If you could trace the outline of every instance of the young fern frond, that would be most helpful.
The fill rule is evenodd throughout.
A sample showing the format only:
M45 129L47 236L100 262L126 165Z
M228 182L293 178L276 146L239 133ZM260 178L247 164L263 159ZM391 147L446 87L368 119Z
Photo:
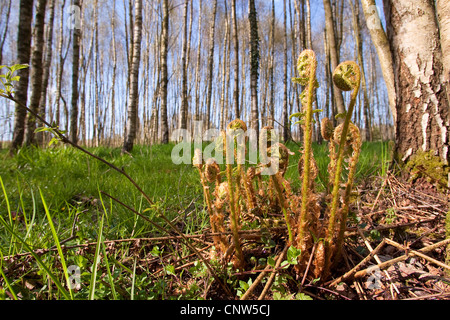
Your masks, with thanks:
M304 86L306 86L306 88L302 95L303 112L291 116L304 116L303 120L304 120L302 127L304 128L304 148L301 161L303 161L303 176L301 194L301 203L300 216L298 217L297 238L297 248L301 249L305 248L305 242L309 237L309 233L307 229L308 225L308 218L309 204L311 197L311 179L310 174L311 170L312 148L311 146L313 114L312 104L313 104L314 91L318 86L316 78L317 61L314 51L310 50L304 50L300 55L297 62L297 69L299 74L299 78L293 78L294 82Z
M241 169L240 160L242 156L242 145L243 134L247 129L245 124L241 119L236 119L229 123L227 127L227 136L224 140L226 153L226 172L228 184L228 194L230 206L230 214L231 230L233 234L233 241L235 248L236 258L236 262L235 264L237 268L244 267L245 262L240 243L239 232L239 218L240 214L239 199L240 194L239 189L240 181L235 181L233 177L233 168L232 163L234 162L233 155L237 161L237 171L239 176ZM231 148L228 144L230 143L234 144ZM229 151L232 147L233 153ZM229 135L232 139L227 139ZM244 146L245 148L245 141Z
M354 61L347 61L340 63L333 73L333 81L338 88L344 91L348 91L352 90L350 103L345 115L345 121L334 130L334 136L338 138L339 142L335 165L333 174L335 175L329 177L333 182L332 197L330 209L327 234L325 239L326 259L326 270L329 270L331 257L334 250L335 222L336 224L339 199L339 192L341 175L343 167L347 142L349 127L351 123L351 119L357 96L359 90L361 75L359 66ZM341 216L341 225L345 223L346 214ZM330 141L330 145L335 142Z

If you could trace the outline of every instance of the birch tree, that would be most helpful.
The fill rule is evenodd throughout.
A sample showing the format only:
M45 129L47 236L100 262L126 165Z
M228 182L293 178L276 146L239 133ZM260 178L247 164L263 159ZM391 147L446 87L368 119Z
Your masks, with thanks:
M135 0L135 11L133 43L133 48L131 69L130 78L130 90L128 100L128 107L127 114L128 116L126 128L126 135L122 151L125 152L131 152L133 147L137 129L139 96L138 91L139 72L140 62L141 47L142 31L142 0Z
M255 130L257 138L259 135L258 98L258 76L260 55L259 50L259 42L258 27L257 14L254 0L249 0L249 12L248 16L250 28L250 33L249 37L250 43L250 74L251 106L251 128Z
M396 110L397 114L396 129L396 153L398 158L406 162L411 156L419 151L432 151L448 163L449 157L449 105L443 85L444 70L439 29L433 0L384 0L384 5L388 37L392 53L396 96Z
M215 41L214 42L215 37L216 15L217 9L217 0L214 0L212 15L211 20L211 27L209 37L209 50L208 63L207 85L206 108L206 124L208 130L210 127L211 105L213 84L214 53Z
M31 25L33 18L33 0L21 0L20 2L19 23L17 37L17 58L16 62L22 64L29 64L31 52L31 40L32 36ZM16 103L15 108L14 127L13 138L11 146L11 152L13 152L22 145L24 139L25 123L27 112L23 107ZM21 77L15 89L15 98L22 103L27 104L28 96L29 74L29 68L18 70L17 75Z
M330 0L323 0L325 15L325 21L328 45L328 48L330 53L331 69L335 70L339 63L338 58L339 55L337 47L336 38L336 31L334 25L332 10ZM345 111L343 96L341 91L333 84L332 87L338 113L344 113Z
M34 112L37 113L39 108L40 97L42 93L43 59L44 37L45 16L47 0L37 0L36 10L34 32L34 43L31 61L31 95L29 104L29 108ZM35 142L35 136L34 132L36 128L36 119L32 114L28 114L26 125L25 145L30 145Z
M55 11L55 0L50 0L49 4L49 8L50 12L46 32L46 39L45 56L43 68L42 84L41 93L39 104L38 112L40 116L45 118L46 110L47 91L50 75L50 68L52 60L52 56L53 50L52 51L53 39L53 30ZM36 135L36 140L37 144L42 146L44 137L42 132L38 132ZM38 126L44 125L38 120Z
M231 11L232 17L233 30L234 50L234 85L233 98L235 117L236 119L240 118L239 94L239 45L238 30L236 14L236 0L232 0L232 13Z
M162 0L163 4L162 32L161 51L161 91L160 89L161 97L161 142L166 145L169 141L168 114L167 106L168 86L168 71L167 64L168 52L169 30L169 0Z
M81 28L73 27L72 58L72 89L71 102L70 125L70 138L72 142L77 143L78 139L78 112L79 114L78 105L78 99L79 95L78 86L79 70L80 48L80 44L81 40L82 32ZM74 0L74 6L79 7L81 13L81 4L80 0Z

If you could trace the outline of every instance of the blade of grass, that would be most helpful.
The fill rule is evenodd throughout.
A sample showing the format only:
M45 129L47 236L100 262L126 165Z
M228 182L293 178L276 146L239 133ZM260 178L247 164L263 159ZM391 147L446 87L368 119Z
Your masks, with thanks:
M13 225L12 216L10 205L7 194L3 181L0 175L0 183L2 187L2 189L4 194L7 207L8 214L11 226Z
M32 212L33 212L31 220L31 221L28 225L26 218L25 220L25 224L27 232L24 239L25 240L28 238L31 232L32 227L33 227L36 214L36 204L34 194L35 193L31 192L31 196L33 205Z
M110 284L113 297L114 300L117 300L117 295L115 289L114 280L111 273L109 262L106 251L105 246L104 240L102 238L102 246L101 246L106 266L108 277L109 282ZM104 205L104 204L103 200L101 200L101 205L102 203L103 210L105 213L105 215L107 215L107 211ZM100 199L103 199L101 197L101 192L100 194ZM110 200L111 202L113 201L111 200Z
M63 252L61 247L60 242L49 211L42 193L40 189L39 190L39 191L44 208L45 213L49 222L49 223L54 241L57 248L58 253L60 257L61 262L66 280L66 282L68 286L71 299L73 300L73 294L71 288L72 287L68 284L70 283L69 275Z
M92 266L92 270L90 283L89 294L89 300L94 300L95 293L95 289L97 272L97 268L99 263L100 255L100 249L102 241L102 237L104 218L104 214L102 214L102 218L100 222L98 233L98 237L95 252L94 258L94 262ZM100 198L102 203L103 203L102 199Z
M8 223L0 216L0 224L1 224L5 227L6 231L16 238L20 243L22 243L26 250L30 252L30 253L36 261L41 268L44 269L50 278L55 284L61 293L66 299L70 300L72 298L71 297L68 292L64 289L64 287L58 279L51 271L49 268L42 260L24 240L17 234L14 231Z
M133 272L132 276L132 280L131 295L131 300L134 300L134 296L135 282L136 271L137 257L135 257L134 260Z
M107 272L108 277L108 281L109 281L113 297L114 300L117 300L117 294L115 289L114 280L111 273L109 262L108 260L104 242L102 239L102 251L105 261Z

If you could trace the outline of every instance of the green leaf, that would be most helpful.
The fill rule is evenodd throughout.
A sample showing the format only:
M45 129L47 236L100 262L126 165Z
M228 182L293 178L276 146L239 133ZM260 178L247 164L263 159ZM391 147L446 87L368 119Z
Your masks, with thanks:
M297 260L298 258L301 254L301 249L298 249L293 246L291 246L288 248L287 255L287 259L288 263L292 265L296 265L298 262Z
M24 69L29 67L29 65L27 64L15 64L17 65L12 65L14 66L10 67L10 69L12 73L18 70Z
M290 120L294 117L301 119L301 118L305 117L305 112L299 112L292 114L289 116L289 120Z
M167 265L164 269L166 273L166 274L171 275L175 275L175 269L174 265Z
M296 296L297 299L300 300L313 300L312 297L309 296L303 293L298 293Z
M267 261L267 262L270 266L275 267L275 261L273 257L269 257Z
M340 118L345 118L346 116L346 112L342 113L340 113L335 116L335 119L338 120Z
M51 128L43 127L39 127L35 129L34 132L35 133L41 132L45 132L50 131L51 133Z
M250 285L246 282L242 280L239 280L240 287L244 290L246 290L244 291L248 290L249 286Z

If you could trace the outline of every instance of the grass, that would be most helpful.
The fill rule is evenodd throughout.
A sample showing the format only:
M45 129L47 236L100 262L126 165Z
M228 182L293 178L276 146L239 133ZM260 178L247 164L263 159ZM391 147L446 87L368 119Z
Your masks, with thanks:
M174 274L172 265L162 259L169 250L183 256L189 251L185 247L175 248L168 245L152 245L140 248L162 264L163 269L158 277L147 276L156 272L136 264L136 246L129 242L117 245L112 249L106 240L166 236L149 223L100 193L104 191L145 215L153 221L165 227L164 223L129 181L102 163L72 148L58 147L45 149L22 148L14 158L8 156L7 151L0 151L0 175L2 187L0 194L0 251L3 256L17 257L12 263L27 266L27 272L17 273L9 269L6 260L1 264L0 281L5 289L0 289L0 298L41 299L146 299L177 298L167 296L167 287L180 280L181 275ZM178 223L185 233L193 233L208 226L209 221L204 202L202 188L196 168L191 165L174 165L171 159L173 144L150 146L136 146L131 155L122 155L119 149L101 147L88 150L106 159L127 172L155 202L154 206L169 219ZM386 169L388 142L363 143L355 184L369 176L380 175ZM317 181L319 187L325 188L328 161L326 145L313 144L313 151L319 170ZM299 156L297 144L290 142L286 146L296 153L291 159L286 177L292 181L293 191L299 192L301 182L298 180L297 163ZM79 281L84 284L80 290L67 290L66 284L75 276L67 270L72 264L80 268ZM201 297L199 287L191 284L182 297L186 299ZM67 250L63 246L76 246L87 242L97 242L92 249ZM32 251L32 263L16 254ZM49 249L54 246L53 254L38 254L31 250ZM200 264L192 267L193 274L204 272L204 267Z

